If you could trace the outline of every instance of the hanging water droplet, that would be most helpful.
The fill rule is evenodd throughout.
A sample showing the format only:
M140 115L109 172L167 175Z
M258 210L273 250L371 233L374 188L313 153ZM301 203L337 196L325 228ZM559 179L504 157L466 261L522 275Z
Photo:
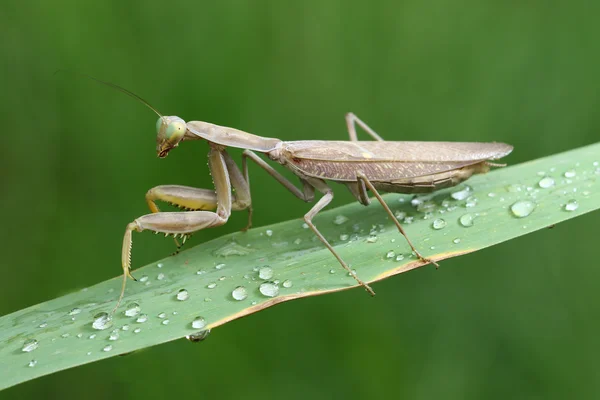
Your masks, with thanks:
M215 267L215 269L219 270L223 269L226 265L227 264L221 263L219 265L218 263Z
M70 315L75 315L80 314L82 310L79 308L74 308L67 314Z
M451 197L456 200L464 200L470 195L471 189L469 186L467 186L461 190L451 193Z
M168 325L170 321L168 320L170 319L166 319L161 322L163 326L164 325Z
M290 288L294 285L293 284L291 280L284 280L282 284L283 287L286 288Z
M206 321L203 317L199 316L200 317L196 317L192 322L191 325L193 329L203 329L206 325Z
M236 300L240 301L246 299L248 295L246 288L243 286L237 286L232 292L232 297Z
M106 345L103 349L104 352L108 352L112 350L113 346L112 348L112 345Z
M37 360L32 360L28 363L28 367L35 367L37 364Z
M577 200L572 199L567 202L564 207L565 211L574 211L578 209L579 205L577 201Z
M144 282L148 281L149 277L146 275L142 275L144 276L141 276L139 280L140 282Z
M209 283L207 286L208 289L214 289L217 285L216 283L212 282L213 283Z
M432 226L433 229L438 230L443 229L447 224L445 220L443 219L437 219L433 221Z
M564 177L569 178L574 178L576 175L576 171L574 170L569 170L564 173Z
M119 331L117 330L113 330L109 336L108 340L115 341L119 339Z
M469 213L462 215L459 219L459 223L464 227L469 227L473 226L475 217L475 215L470 213Z
M455 238L453 241L454 244L457 244L461 242L461 239L459 238Z
M394 258L396 255L394 251L392 250L391 250L386 253L386 258L389 259Z
M176 299L180 301L184 301L190 298L188 291L185 289L180 289L176 295Z
M163 273L159 273L157 276L157 280L163 280L165 278L165 274Z
M518 201L511 205L511 211L515 216L519 218L523 218L529 216L534 210L536 206L534 202L527 200Z
M542 188L546 189L551 187L554 186L555 182L553 178L549 177L543 177L538 183L538 185Z
M22 351L25 352L30 352L38 348L39 346L39 342L35 339L27 339L23 344Z
M134 333L136 334L141 332L141 328L137 328L133 330L133 334Z
M108 314L105 312L100 312L94 316L94 320L92 324L92 328L99 330L103 330L108 328L112 326L112 317Z
M259 291L265 296L270 297L274 297L278 295L279 293L279 287L276 285L270 282L264 282L266 283L262 283L259 287Z
M143 323L147 321L148 319L148 318L147 314L140 314L136 320L137 323Z
M264 280L271 279L273 276L273 272L272 268L268 267L269 266L264 266L259 269L259 278Z
M341 225L345 223L349 220L349 218L343 215L338 215L334 218L333 223L336 225Z
M206 339L210 333L211 329L207 329L207 330L200 331L189 335L186 335L186 339L194 343L202 341Z
M128 303L124 312L125 317L126 316L131 317L135 316L139 314L141 310L141 308L138 303L132 302L133 303Z

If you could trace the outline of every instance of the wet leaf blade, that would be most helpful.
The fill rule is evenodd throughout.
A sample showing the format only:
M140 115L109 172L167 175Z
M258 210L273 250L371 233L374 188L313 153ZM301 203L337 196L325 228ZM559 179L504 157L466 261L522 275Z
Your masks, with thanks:
M300 219L218 238L134 271L140 282L130 282L123 305L115 316L109 329L97 330L92 327L93 316L100 312L110 312L116 300L120 286L120 277L16 312L0 318L0 389L65 369L177 339L197 332L191 321L203 316L209 329L284 301L352 288L355 282L302 223ZM410 204L411 196L389 194L384 197L394 211L413 218L413 222L404 226L408 234L423 254L438 260L472 252L535 231L600 208L600 143L526 163L496 170L486 175L474 177L467 182L475 199L453 200L449 194L464 189L466 185L421 197L421 210L432 204L432 216L428 218ZM408 246L377 203L367 207L354 203L320 214L314 221L344 259L349 262L363 280L373 282L422 266L410 255ZM261 294L259 272L254 268L269 264L274 273L272 280L279 280L279 294L272 298ZM532 201L535 206L531 214L523 218L516 218L510 207L517 201ZM138 317L122 314L129 302L137 302L148 317L147 322L136 322ZM40 347L30 352L22 351L24 341L36 338ZM240 301L233 299L232 290L244 286L248 297ZM542 189L538 182L546 175L553 178L555 184ZM564 205L575 199L579 205L576 210L566 211ZM179 301L176 296L181 289L187 289L190 298ZM441 229L432 229L435 219L443 219L446 225ZM472 214L472 227L460 222L466 214ZM113 329L119 329L118 340L108 340ZM575 176L565 177L565 172L575 170ZM473 207L465 207L467 202L475 203ZM81 312L69 315L77 307ZM34 359L36 366L27 366Z

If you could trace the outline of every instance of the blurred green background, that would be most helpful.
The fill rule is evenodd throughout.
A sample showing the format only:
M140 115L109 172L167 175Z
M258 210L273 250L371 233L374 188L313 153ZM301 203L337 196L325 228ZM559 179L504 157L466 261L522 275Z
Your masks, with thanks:
M598 141L600 128L600 31L598 2L490 1L209 1L4 1L0 3L2 154L0 161L3 258L0 283L0 314L6 314L119 275L122 234L127 223L147 212L143 194L153 186L172 183L212 187L206 163L207 144L199 142L186 143L162 161L155 156L155 114L128 97L84 79L54 72L58 69L74 70L116 83L142 96L166 115L176 114L187 120L203 120L285 140L347 138L343 116L348 110L356 113L388 140L505 141L516 147L507 162L515 164ZM600 396L598 263L597 257L599 214L593 213L547 230L443 263L441 269L424 268L376 284L377 298L356 290L284 304L214 330L208 340L194 345L182 340L37 379L2 392L0 398L262 398L393 398L418 399L591 398ZM256 168L251 168L256 227L302 216L309 208ZM137 235L133 265L140 266L173 252L172 241L149 234ZM234 214L228 225L194 235L193 244L243 228L247 214ZM335 197L335 206L352 201L345 188Z

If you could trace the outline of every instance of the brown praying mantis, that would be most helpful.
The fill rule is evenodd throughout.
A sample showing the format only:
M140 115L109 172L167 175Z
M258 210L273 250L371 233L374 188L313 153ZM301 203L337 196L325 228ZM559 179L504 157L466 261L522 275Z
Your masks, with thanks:
M287 141L255 135L236 129L199 121L186 122L178 116L164 116L138 96L113 84L100 81L141 101L159 116L157 123L157 156L163 158L183 141L204 140L209 143L208 165L214 181L214 190L175 185L163 185L152 188L146 194L146 200L151 212L136 219L127 225L123 241L122 255L123 281L120 296L113 312L117 309L123 298L128 277L134 279L131 273L132 232L148 230L186 240L189 235L200 230L226 224L232 211L248 210L248 224L244 231L251 227L252 207L248 169L248 160L253 161L296 197L307 202L313 202L316 190L323 195L304 216L304 221L348 273L371 294L375 294L369 285L358 277L319 231L313 222L313 218L332 201L334 194L327 181L340 183L346 186L358 202L366 206L370 204L369 192L373 193L421 263L438 263L423 256L412 243L379 192L414 193L426 193L453 186L476 174L485 173L493 166L504 166L490 162L509 154L514 147L505 143L385 141L372 129L352 113L345 115L350 141L331 141L317 140ZM298 177L302 185L301 190L255 153L261 153L289 170ZM226 151L226 147L242 148L242 170ZM178 212L161 212L156 204L157 199L187 210ZM357 124L375 141L358 141L356 129Z

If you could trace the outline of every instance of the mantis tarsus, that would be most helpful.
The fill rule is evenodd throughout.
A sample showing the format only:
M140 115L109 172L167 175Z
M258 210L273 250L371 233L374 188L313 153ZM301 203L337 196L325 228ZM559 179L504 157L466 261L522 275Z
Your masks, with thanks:
M226 224L232 210L249 210L247 230L251 225L252 207L248 169L248 159L254 162L298 198L307 202L314 201L315 190L323 195L304 217L304 221L356 281L374 296L373 289L353 272L312 222L313 217L333 200L333 192L326 180L345 184L356 199L363 205L370 204L369 191L375 196L421 262L437 264L433 260L423 257L410 240L379 192L424 193L456 185L474 174L487 172L491 166L502 166L489 161L504 157L512 151L512 146L502 143L422 142L388 142L352 113L345 115L350 141L326 141L314 140L285 142L278 139L258 136L239 130L199 121L186 122L177 116L164 116L136 95L112 84L108 84L147 104L159 117L157 124L157 154L162 159L183 140L206 140L210 147L208 156L209 166L214 182L214 190L174 185L157 186L147 191L146 200L152 213L139 217L127 225L122 249L123 285L115 311L124 296L127 277L131 277L131 258L132 232L148 230L186 239L189 234L207 228ZM255 153L261 153L290 170L301 180L301 190ZM244 148L241 170L227 152L226 147ZM179 212L161 212L155 203L158 199L188 210ZM375 141L357 141L356 125L360 126Z

